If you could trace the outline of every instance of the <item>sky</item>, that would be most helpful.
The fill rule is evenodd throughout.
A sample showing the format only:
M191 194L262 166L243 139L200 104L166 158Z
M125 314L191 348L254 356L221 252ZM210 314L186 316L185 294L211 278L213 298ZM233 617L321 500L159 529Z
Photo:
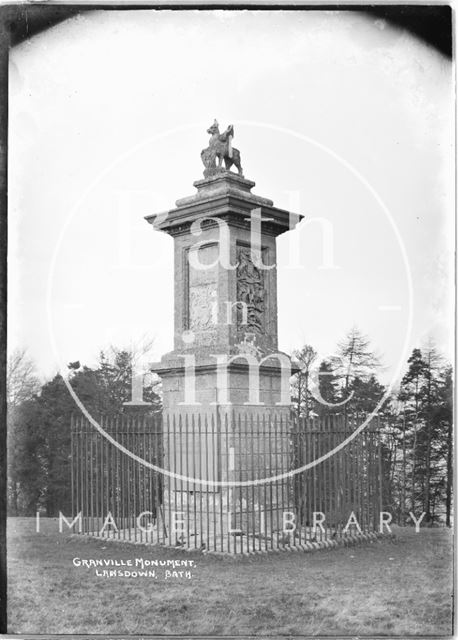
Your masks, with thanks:
M93 365L100 349L112 344L123 346L153 338L152 361L173 347L173 240L146 223L144 216L173 208L176 200L194 193L193 181L203 178L200 151L209 144L206 130L216 117L223 128L234 123L234 146L240 150L245 176L257 183L252 192L273 200L275 205L306 216L297 229L277 240L279 348L287 352L311 343L323 358L333 354L340 339L355 324L368 336L385 366L380 375L385 383L398 377L412 348L430 339L451 360L453 333L453 112L451 63L418 39L377 19L354 12L210 11L139 11L133 12L99 11L73 18L13 48L10 55L9 118L9 263L8 349L25 348L44 379L72 360Z

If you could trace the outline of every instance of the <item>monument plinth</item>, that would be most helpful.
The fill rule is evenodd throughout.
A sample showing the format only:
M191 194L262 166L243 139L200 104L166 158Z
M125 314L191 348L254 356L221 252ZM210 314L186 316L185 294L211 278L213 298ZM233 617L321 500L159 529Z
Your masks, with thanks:
M210 147L202 152L206 178L194 182L197 194L177 200L175 209L145 218L156 229L174 237L174 349L151 367L162 379L164 416L214 416L220 425L227 415L249 415L253 418L271 421L275 417L287 421L290 410L289 383L292 363L287 355L278 351L276 251L276 237L292 228L302 217L274 206L271 200L251 193L255 183L242 177L239 152L231 146L233 126L221 135L214 125L207 131L211 134ZM165 451L170 469L187 476L186 470L200 468L202 454L211 455L211 470L204 479L232 480L241 477L248 480L265 476L267 467L274 476L280 464L278 454L274 459L266 453L246 457L247 447L254 448L248 422L238 435L224 445L220 440L217 447L200 435L196 444L196 426L178 446L175 438L166 437ZM169 504L173 492L187 493L188 501L198 491L213 491L213 500L230 503L233 498L219 488L191 486L175 480L168 484ZM233 163L240 170L238 175L227 170ZM225 161L226 169L217 165L217 159ZM262 447L262 436L258 433L257 445ZM231 459L230 464L224 464L225 456ZM282 470L286 463L281 459Z

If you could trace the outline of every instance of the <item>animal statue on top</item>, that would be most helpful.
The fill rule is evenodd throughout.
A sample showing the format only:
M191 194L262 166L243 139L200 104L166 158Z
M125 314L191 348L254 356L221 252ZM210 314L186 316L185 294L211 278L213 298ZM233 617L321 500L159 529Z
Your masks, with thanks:
M232 139L234 136L234 129L233 125L229 125L224 133L220 134L218 122L215 120L206 132L210 134L209 147L201 152L201 157L205 167L204 174L205 178L224 172L222 165L223 159L225 164L225 170L229 171L233 164L236 167L240 176L243 177L239 150L232 147Z

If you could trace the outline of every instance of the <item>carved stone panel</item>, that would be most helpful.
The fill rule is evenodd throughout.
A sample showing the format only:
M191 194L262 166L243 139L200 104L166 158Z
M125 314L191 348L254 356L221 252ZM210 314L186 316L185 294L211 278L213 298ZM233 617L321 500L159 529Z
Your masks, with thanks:
M196 249L192 248L187 255L187 316L186 327L195 333L197 341L205 335L209 339L209 332L214 332L217 324L217 277L218 273L217 269L218 247L215 243Z
M216 283L209 283L190 287L189 294L189 329L195 332L205 331L215 326L217 322L217 306Z
M265 320L267 303L267 293L265 285L265 272L256 266L252 259L250 246L237 245L237 259L238 265L236 273L237 283L237 306L237 335L239 343L245 343L247 336L254 337L257 344L265 344L266 324Z

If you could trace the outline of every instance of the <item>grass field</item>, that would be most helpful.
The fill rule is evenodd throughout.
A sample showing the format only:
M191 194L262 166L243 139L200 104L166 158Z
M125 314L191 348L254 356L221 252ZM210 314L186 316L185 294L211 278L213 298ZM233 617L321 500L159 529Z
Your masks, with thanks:
M312 553L283 553L234 559L158 548L110 542L59 534L57 520L42 520L40 533L35 532L33 519L12 518L8 521L9 611L9 632L19 634L165 634L306 635L447 635L452 634L452 538L449 531L442 529L422 529L418 535L411 529L395 529L396 540ZM100 559L193 559L192 578L165 579L161 568L157 579L145 577L96 578L94 568L72 566L74 557Z

